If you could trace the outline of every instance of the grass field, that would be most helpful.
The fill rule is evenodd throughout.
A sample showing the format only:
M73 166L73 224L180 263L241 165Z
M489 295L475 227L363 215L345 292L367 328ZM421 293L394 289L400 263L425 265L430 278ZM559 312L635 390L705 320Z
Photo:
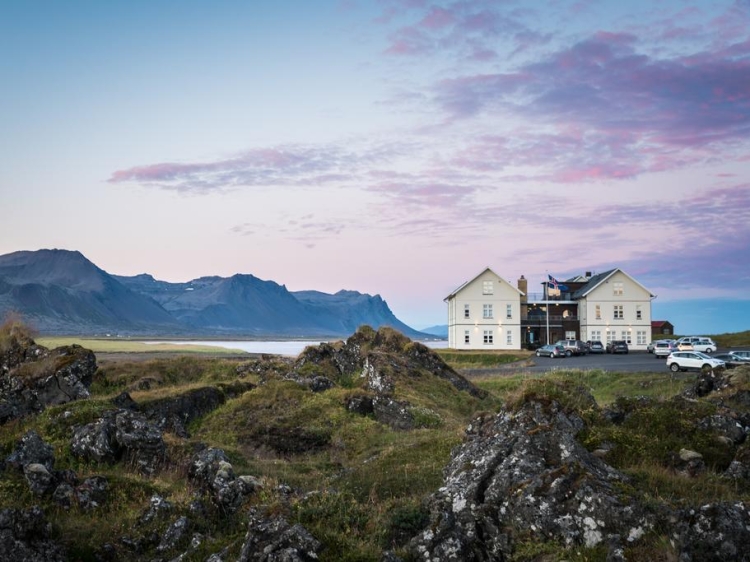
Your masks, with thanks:
M39 344L51 349L62 346L77 344L98 353L152 353L156 352L173 353L217 354L234 355L246 353L242 350L225 348L219 346L184 344L161 343L155 344L147 344L141 341L137 341L118 339L104 339L69 337L39 337L34 340Z

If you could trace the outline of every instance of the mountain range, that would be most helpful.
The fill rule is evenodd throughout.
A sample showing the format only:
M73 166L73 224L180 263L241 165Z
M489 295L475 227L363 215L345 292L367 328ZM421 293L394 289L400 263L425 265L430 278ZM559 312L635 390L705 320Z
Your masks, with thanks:
M98 267L78 251L48 249L35 251L20 251L0 256L0 318L15 312L40 333L48 334L90 335L107 333L131 336L306 337L331 337L348 336L362 325L393 327L411 338L427 337L398 320L381 297L345 290L330 294L312 290L291 292L283 285L247 274L237 274L230 277L203 277L183 283L161 281L148 274L129 276L112 275Z

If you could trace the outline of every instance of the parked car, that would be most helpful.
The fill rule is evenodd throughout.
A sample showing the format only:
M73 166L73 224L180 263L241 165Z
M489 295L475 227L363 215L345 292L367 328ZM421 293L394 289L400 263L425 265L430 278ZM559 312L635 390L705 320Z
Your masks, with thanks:
M672 372L685 371L690 369L697 370L713 370L719 368L725 367L725 362L721 360L711 357L705 353L692 351L675 351L668 356L666 362L668 367Z
M654 353L655 345L656 342L654 340L647 345L647 352L650 353Z
M750 359L744 359L730 352L731 353L716 354L712 358L724 361L726 368L732 368L743 365L750 365Z
M656 358L664 358L670 355L673 351L677 351L677 348L673 341L669 340L659 340L654 343L654 349L653 353Z
M614 340L616 341L609 342L606 347L606 352L614 354L618 353L622 353L626 354L629 352L629 348L627 342L623 340Z
M566 356L569 357L573 355L579 356L580 355L585 355L588 353L588 349L585 343L579 340L571 339L557 341L555 345L561 345L565 350Z
M738 357L743 358L750 360L750 351L740 350L738 351L731 351L732 354Z
M717 346L711 338L703 336L688 336L677 339L679 350L692 350L707 353L712 353L717 350Z
M549 344L541 347L537 349L536 354L538 357L545 356L553 358L560 357L566 357L566 352L565 348L561 345L553 344Z
M603 344L599 341L592 341L589 345L589 353L594 354L603 354L605 351Z

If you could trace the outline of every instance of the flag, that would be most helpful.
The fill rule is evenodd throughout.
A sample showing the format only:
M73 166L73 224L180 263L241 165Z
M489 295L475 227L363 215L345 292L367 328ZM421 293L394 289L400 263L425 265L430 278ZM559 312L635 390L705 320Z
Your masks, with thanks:
M558 291L567 291L568 287L560 282L550 275L548 273L548 284L550 288L555 290Z

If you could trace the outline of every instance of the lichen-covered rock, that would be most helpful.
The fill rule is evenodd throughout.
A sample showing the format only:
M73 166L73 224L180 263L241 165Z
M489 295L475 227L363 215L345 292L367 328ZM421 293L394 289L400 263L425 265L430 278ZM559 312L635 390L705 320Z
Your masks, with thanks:
M143 413L129 410L119 410L106 413L103 417L96 421L76 429L71 442L71 449L75 455L100 462L114 462L122 459L133 463L139 472L150 475L155 473L165 461L166 449L160 429L146 418Z
M42 440L42 438L33 430L29 430L21 439L17 444L15 450L4 460L8 466L22 471L26 465L34 463L40 464L46 467L48 471L52 470L54 465L54 451L52 446Z
M215 387L208 386L200 388L191 389L176 396L167 397L140 404L140 410L162 430L170 431L181 437L189 437L186 427L190 422L209 413L225 403L225 397L222 391Z
M518 540L554 541L562 546L588 546L606 545L612 556L627 541L636 540L654 525L651 517L632 503L623 503L615 483L627 480L623 475L587 451L575 438L585 425L578 415L564 411L557 402L532 401L524 403L517 411L505 411L493 417L477 420L469 427L467 441L455 451L445 471L445 485L429 501L431 522L428 529L413 539L410 548L414 556L424 560L510 560Z
M733 504L723 503L705 505L696 509L682 510L675 518L678 522L672 537L678 547L680 554L680 562L711 562L744 561L750 559L750 511L744 503L738 502Z
M189 478L205 493L210 497L212 503L223 513L233 513L237 511L245 499L262 487L261 481L249 475L236 476L228 458L222 449L208 448L195 454L188 469Z
M404 401L398 401L388 397L377 396L372 401L373 409L373 413L376 420L389 426L393 429L400 430L410 430L414 428L415 422L414 417L411 413L409 407L409 403Z
M4 562L30 562L34 561L55 562L64 562L67 558L63 547L51 539L51 527L41 509L36 506L26 510L8 509L0 509L0 559Z
M258 509L252 508L249 514L248 528L238 562L310 562L318 560L318 554L322 548L322 544L318 541L300 524L292 525L281 516L265 517Z
M31 414L41 412L46 406L65 403L89 397L89 390L96 367L96 361L94 353L77 345L61 347L50 351L33 343L33 340L14 341L0 359L0 424Z
M168 527L162 535L158 546L157 547L157 552L163 552L174 549L186 539L190 528L190 522L188 518L184 516L181 516Z
M32 493L40 496L52 491L55 486L55 478L43 464L35 463L31 463L24 466L24 476Z

